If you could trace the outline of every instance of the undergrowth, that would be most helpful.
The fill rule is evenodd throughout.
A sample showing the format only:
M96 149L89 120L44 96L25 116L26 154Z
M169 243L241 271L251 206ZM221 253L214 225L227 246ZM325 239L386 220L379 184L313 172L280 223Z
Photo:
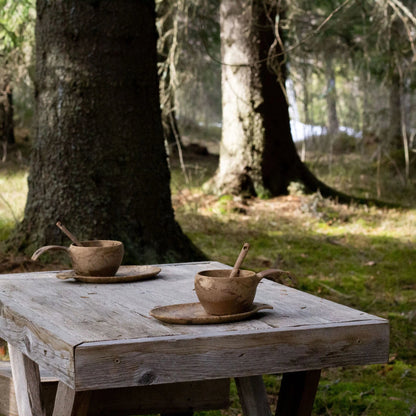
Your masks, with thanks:
M322 198L319 194L304 195L300 186L291 186L291 196L268 199L242 199L227 195L219 197L204 194L201 187L207 176L193 177L192 183L185 184L181 173L174 169L172 179L173 199L177 219L184 230L209 258L232 265L244 241L252 245L243 267L257 271L271 267L289 270L297 276L299 289L387 319L390 323L390 358L387 364L323 370L313 414L333 416L377 415L406 416L416 415L416 282L415 233L416 229L415 188L410 181L405 185L388 172L376 179L374 162L350 157L340 156L334 161L331 172L323 166L315 165L318 176L340 190L355 195L402 203L407 208L395 209L382 209L369 206L343 205ZM232 390L231 405L228 410L198 413L209 416L241 414L235 386ZM274 409L280 381L279 376L270 375L264 377L271 404ZM205 166L205 172L214 172L212 168Z
M271 199L240 199L227 194L220 197L204 194L201 185L215 173L217 161L216 156L197 156L184 152L184 164L172 162L172 197L177 220L185 232L208 257L227 264L233 264L243 242L248 241L252 245L243 267L257 271L272 267L289 270L298 277L298 289L389 319L391 329L390 356L388 364L329 369L323 370L314 408L314 415L341 416L375 415L406 416L416 415L416 253L416 193L412 181L404 184L388 172L377 177L373 160L337 155L330 168L321 160L310 164L316 174L323 180L342 191L357 195L403 203L408 208L396 209L382 209L368 206L342 205L322 198L319 194L304 195L301 186L293 184L290 195ZM4 240L16 222L22 218L26 193L26 165L19 169L0 168L0 238ZM232 384L230 409L196 413L200 416L239 415L241 411L234 383ZM275 406L280 380L279 375L269 375L264 378L271 405Z

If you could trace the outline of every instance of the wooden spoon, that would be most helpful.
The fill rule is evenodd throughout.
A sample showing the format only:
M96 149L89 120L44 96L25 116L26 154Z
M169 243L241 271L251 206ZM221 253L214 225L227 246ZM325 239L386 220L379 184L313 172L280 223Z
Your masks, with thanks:
M63 225L59 220L56 224L61 230L62 231L67 235L76 246L83 246L81 242Z
M249 243L245 243L242 248L240 253L237 259L231 272L229 277L232 278L239 275L239 269L250 247Z

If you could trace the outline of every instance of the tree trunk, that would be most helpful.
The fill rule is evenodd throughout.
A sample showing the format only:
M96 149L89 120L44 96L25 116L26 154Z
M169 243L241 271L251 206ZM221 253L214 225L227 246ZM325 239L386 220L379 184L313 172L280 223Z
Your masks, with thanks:
M222 193L239 193L280 195L287 193L287 188L291 180L299 177L301 162L297 154L291 135L287 100L283 89L285 77L284 68L280 45L276 42L273 25L275 21L276 7L267 7L261 2L252 2L248 0L223 0L221 6L222 77L223 115L223 126L219 168L213 181L215 191ZM269 54L277 56L274 60L275 68L271 68Z
M169 186L169 173L163 140L156 61L156 35L154 1L121 0L116 2L104 0L75 1L61 0L37 0L36 49L36 134L30 169L28 198L23 222L11 243L17 243L19 249L29 251L40 245L70 242L55 225L58 218L81 239L116 239L124 242L126 250L125 263L151 263L200 259L202 255L185 236L174 219Z
M303 182L307 191L312 192L320 191L324 197L333 197L342 202L372 203L383 206L389 205L382 202L349 196L331 188L316 178L301 161L291 136L288 104L284 89L286 75L280 37L278 42L273 31L277 13L284 14L277 7L275 1L222 0L220 12L221 25L222 91L223 125L219 167L213 179L207 184L214 192L244 195L268 194L274 196L287 194L289 184L293 181Z
M10 144L14 144L15 142L14 127L14 115L13 98L12 87L10 83L6 86L5 91L7 99L8 108L7 115L7 122L6 133L7 143Z
M302 105L303 103L303 109L305 124L309 126L312 124L309 107L310 101L310 96L308 87L309 87L309 73L306 61L301 67L302 84L303 98ZM301 158L302 162L305 162L306 158L306 147L308 140L311 140L311 138L307 138L305 137L302 141L302 145Z
M172 72L175 73L175 67L178 53L177 49L178 39L177 4L171 1L166 0L158 3L157 10L159 25L158 49L159 63L159 80L161 103L162 123L165 141L168 151L169 156L178 154L182 146L182 141L177 121L175 108L176 80L172 78Z
M335 73L333 68L332 59L329 57L325 57L325 71L327 82L326 100L327 104L328 120L328 133L332 144L332 138L338 134L339 130L339 124L337 112L336 97L336 90Z
M12 88L10 83L7 78L4 82L0 91L0 140L3 144L3 148L6 149L8 144L14 144L15 142L14 130L13 111ZM5 158L5 154L3 154L3 159Z
M387 143L387 147L392 150L403 149L402 127L401 120L402 122L401 108L402 110L401 97L401 82L399 74L396 71L391 77L390 91L389 100L389 125Z

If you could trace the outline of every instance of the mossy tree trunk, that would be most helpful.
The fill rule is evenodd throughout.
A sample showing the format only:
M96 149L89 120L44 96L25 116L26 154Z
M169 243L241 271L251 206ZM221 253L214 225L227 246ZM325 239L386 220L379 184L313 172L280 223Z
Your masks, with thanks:
M169 186L170 179L163 139L160 111L157 69L155 14L153 1L121 0L116 2L107 0L52 1L38 0L36 32L36 134L29 175L29 190L24 220L11 241L18 249L28 251L45 244L62 243L66 245L70 242L55 225L58 218L81 239L116 239L124 242L126 249L125 263L145 263L192 260L203 256L182 232L174 217Z

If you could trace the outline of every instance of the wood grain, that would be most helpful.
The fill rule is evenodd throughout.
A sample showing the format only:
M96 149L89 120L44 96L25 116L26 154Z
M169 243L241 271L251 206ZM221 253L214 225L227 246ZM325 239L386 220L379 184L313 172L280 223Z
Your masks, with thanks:
M388 359L388 325L376 321L363 323L341 324L327 328L312 326L253 333L229 333L216 336L182 337L173 337L148 340L143 339L126 341L85 343L76 348L76 388L80 390L91 388L106 388L110 382L114 387L157 384L228 377L240 377L263 374L271 374L339 366L356 365L384 362Z
M173 385L156 385L152 386L97 390L92 392L88 416L129 416L135 414L150 414L162 412L171 413L187 412L190 408L196 411L218 409L223 409L229 407L229 397L230 383L228 379L220 379L195 382L177 383ZM0 362L0 414L10 416L19 416L17 408L10 364L9 362ZM42 395L46 416L52 416L58 382L59 381L41 370L42 390Z
M40 375L38 365L23 354L15 347L10 344L8 346L13 376L16 400L19 416L45 416L45 412L42 400L41 391Z
M268 403L266 391L263 381L262 376L252 376L248 377L236 378L235 380L243 413L244 416L272 416L271 411Z
M92 392L90 391L81 392L77 392L62 382L59 382L54 405L53 416L88 416L89 405Z
M10 342L58 379L77 391L118 387L129 387L234 377L247 377L264 374L321 369L327 367L385 362L388 357L389 332L388 321L348 307L266 280L260 281L255 301L273 306L273 310L258 313L254 319L232 323L207 325L170 325L149 316L149 311L157 306L197 302L194 290L194 275L201 270L230 268L218 262L199 262L193 263L161 265L161 271L157 279L121 284L94 284L57 280L55 271L0 276L0 336Z
M312 371L304 371L284 374L283 376L279 393L278 401L275 416L285 416L289 415L294 416L310 416L313 408L313 405L320 377L321 370L316 370Z

